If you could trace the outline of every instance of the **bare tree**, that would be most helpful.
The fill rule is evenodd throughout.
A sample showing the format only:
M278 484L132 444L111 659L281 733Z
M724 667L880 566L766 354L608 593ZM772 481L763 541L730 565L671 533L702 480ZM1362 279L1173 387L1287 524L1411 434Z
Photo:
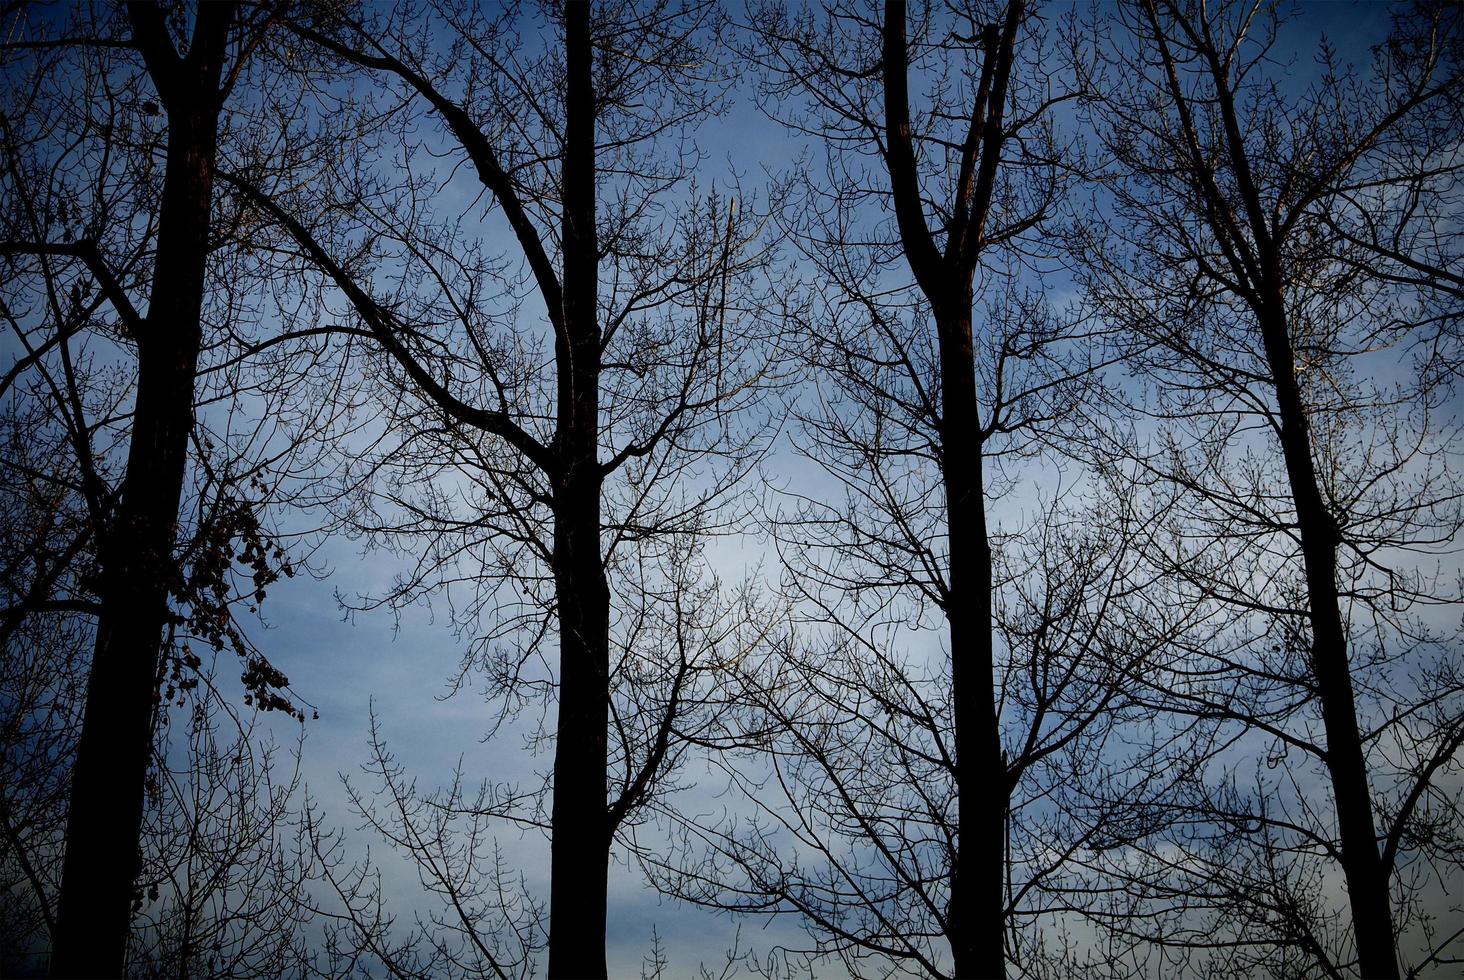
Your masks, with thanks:
M756 458L762 427L746 410L766 378L747 289L765 256L751 245L747 203L687 188L698 158L686 140L691 125L715 111L720 70L703 49L714 8L706 4L615 4L487 11L447 3L425 13L406 6L378 11L364 24L325 8L291 22L298 36L374 81L359 106L360 119L400 119L402 138L363 144L349 164L328 173L337 190L326 207L242 172L231 178L337 293L385 355L373 369L397 428L369 464L372 478L351 523L371 540L409 549L415 566L384 601L389 604L445 593L459 622L474 633L462 676L483 665L510 710L540 691L555 698L548 975L603 976L608 860L613 842L627 839L635 811L662 786L678 754L675 735L697 702L693 687L713 680L717 653L704 637L692 647L663 644L665 614L645 615L648 604L675 612L699 553L675 542L714 534L732 518L718 510ZM438 218L430 186L451 178L422 171L413 125L421 119L436 127L431 149L471 165L491 228L512 237L524 273L480 243L473 225ZM514 794L501 815L524 822L524 797ZM556 637L558 656L541 662L541 648Z
M1116 733L1133 712L1132 676L1162 644L1162 629L1128 641L1143 585L1127 551L1137 515L1081 475L1066 492L1055 459L1044 474L1023 464L1060 438L1100 366L1089 356L1082 322L1065 322L1048 307L1040 280L1060 270L1043 256L1039 233L1055 219L1072 158L1054 126L1053 107L1081 94L1061 78L1066 37L1018 2L957 7L832 5L820 13L760 4L750 12L748 55L765 68L772 112L821 143L822 174L792 178L799 203L784 216L822 288L791 334L810 367L811 408L801 420L801 447L837 488L802 491L772 519L797 609L831 632L827 640L797 639L742 677L749 706L729 774L765 810L758 820L686 828L711 851L704 865L671 864L662 886L693 901L742 910L796 912L810 922L820 954L840 955L851 972L982 977L1042 969L1042 939L1022 921L1059 923L1080 866L1072 857L1101 837L1108 811L1091 812L1073 788L1123 758ZM1004 534L992 512L1046 478L1048 497L1027 495ZM921 639L940 636L948 662ZM770 777L750 760L767 752Z
M1277 975L1399 977L1398 937L1419 912L1418 888L1458 860L1458 798L1444 779L1464 738L1454 629L1428 623L1428 606L1459 601L1457 593L1410 561L1451 550L1462 519L1452 466L1457 429L1439 409L1447 391L1448 320L1425 307L1398 260L1379 259L1379 241L1421 241L1458 178L1458 151L1428 119L1450 117L1459 94L1457 9L1423 5L1400 17L1365 78L1325 43L1305 80L1288 81L1273 65L1282 19L1259 4L1204 5L1146 0L1125 7L1105 86L1103 140L1116 165L1110 231L1085 243L1093 295L1102 313L1130 331L1129 362L1155 394L1147 409L1165 432L1153 455L1109 445L1131 459L1176 520L1148 549L1178 602L1208 607L1226 626L1200 644L1185 669L1156 676L1156 708L1221 725L1220 751L1202 771L1216 774L1142 849L1152 861L1142 892L1162 905L1210 913L1147 927L1143 905L1120 910L1118 928L1215 951L1236 970L1270 969ZM1329 863L1345 877L1350 927L1332 928L1327 903L1310 894ZM1268 759L1249 793L1233 779L1238 744ZM1459 934L1446 926L1408 973L1428 967ZM1330 807L1305 789L1314 770L1329 790ZM1216 849L1192 868L1169 848L1199 855L1205 840Z
M224 288L208 288L207 278L248 253L215 214L211 185L222 106L275 15L270 9L214 5L197 12L137 4L126 14L87 6L57 25L18 5L5 40L4 184L8 204L0 249L8 271L1 314L18 348L0 389L12 425L3 460L8 505L22 518L6 578L4 683L18 695L7 703L7 764L25 776L7 784L6 808L34 811L8 835L6 858L22 868L45 928L33 948L51 948L53 973L111 975L169 958L189 965L200 934L221 948L259 941L238 932L240 895L264 916L263 881L276 869L285 791L268 791L270 764L254 756L253 721L236 715L230 749L213 720L222 711L279 709L305 719L284 677L252 642L237 613L257 609L271 583L295 570L269 523L268 507L290 495L289 482L312 467L307 436L337 418L330 400L302 409L298 378L321 353L280 348L284 336L250 336L259 294L257 272L239 268ZM143 902L135 882L145 860L155 886L166 869L186 927L155 932L150 951L128 951L129 925ZM186 746L168 744L169 707L192 707L193 762L179 771L169 765ZM241 684L216 686L215 653L243 660ZM257 136L249 119L235 117L234 145ZM186 819L192 833L174 839L168 822ZM219 840L247 824L254 828L227 845Z
M225 74L226 50L235 8L227 3L201 8L186 53L180 56L161 8L142 4L131 7L132 41L140 50L169 119L168 161L158 216L158 242L147 314L138 314L91 241L69 242L47 238L49 222L32 216L32 236L8 242L7 252L90 260L137 344L139 378L127 469L98 547L101 608L71 791L65 864L57 913L52 970L57 976L117 974L122 966L137 860L145 775L152 742L153 690L172 574L172 537L182 493L198 351L218 115L231 81ZM95 501L94 516L101 517L101 501Z

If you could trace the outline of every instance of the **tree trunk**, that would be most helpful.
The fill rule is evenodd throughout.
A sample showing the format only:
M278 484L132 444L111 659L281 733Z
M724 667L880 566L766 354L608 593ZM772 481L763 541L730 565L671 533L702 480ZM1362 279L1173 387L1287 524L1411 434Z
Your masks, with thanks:
M101 605L85 710L73 773L64 865L50 972L57 977L114 977L122 974L136 878L140 866L139 839L157 699L162 634L168 615L176 525L185 474L198 357L218 117L218 80L229 13L215 12L213 32L199 29L189 61L173 64L195 68L185 84L158 84L168 93L168 146L149 308L138 343L138 373L132 434L118 509L108 527L100 529Z
M1314 468L1308 421L1298 384L1283 301L1276 290L1261 321L1264 346L1275 386L1280 420L1280 436L1303 552L1313 637L1313 669L1326 735L1326 760L1336 803L1341 859L1349 893L1360 974L1366 980L1395 980L1399 976L1387 877L1379 851L1336 581L1340 532L1323 499Z
M953 712L955 733L958 822L947 927L957 978L1004 978L1004 897L1006 822L1010 784L1002 754L996 715L992 631L992 556L986 523L979 410L976 395L974 352L971 315L972 298L967 290L949 309L935 312L940 346L942 401L942 468L946 497L950 594L946 614L950 629Z
M609 593L599 551L599 480L564 487L556 496L555 571L560 633L560 684L551 835L551 890L548 976L552 978L606 977L605 938L610 833L606 812Z
M566 128L563 171L563 333L556 338L557 392L556 473L554 477L554 562L560 637L559 707L551 823L551 885L548 978L606 977L605 938L609 850L612 836L607 807L607 754L609 642L609 591L600 546L602 477L598 457L600 349L594 143L594 100L588 2L566 4Z
M975 106L959 184L944 254L937 248L926 224L909 112L906 4L897 0L887 0L883 29L886 159L902 246L916 281L933 309L939 344L942 415L940 423L941 464L946 500L949 592L944 610L949 624L958 817L945 931L951 948L957 978L1005 977L1004 937L1006 821L1012 784L1002 754L996 711L992 633L992 557L986 523L980 423L972 326L973 278L1000 158L1002 115L1013 41L1024 10L1019 1L1008 5L1000 48L988 41L981 88L992 100Z

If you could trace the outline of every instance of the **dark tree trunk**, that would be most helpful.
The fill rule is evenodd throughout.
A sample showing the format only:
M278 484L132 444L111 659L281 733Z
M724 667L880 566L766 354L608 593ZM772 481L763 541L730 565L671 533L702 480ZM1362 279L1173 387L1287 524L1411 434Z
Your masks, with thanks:
M942 466L947 510L949 570L947 619L949 623L958 810L957 849L953 859L948 930L957 978L995 978L1004 976L1004 875L1009 776L1004 763L996 717L992 628L992 556L986 523L979 410L976 395L971 309L973 299L967 292L950 311L937 311L942 393Z
M175 577L173 550L193 413L218 116L218 82L232 4L202 7L189 57L179 61L155 11L134 11L137 38L168 110L168 146L149 308L138 343L136 402L127 464L117 512L100 537L101 605L84 717L73 774L64 863L51 970L56 977L116 977L122 972L139 860L139 839L155 712L162 632L168 616L169 585Z
M611 834L606 815L609 593L599 551L599 480L569 476L556 492L555 579L559 607L560 659L559 707L551 833L551 890L548 976L552 978L606 977L605 943L609 849Z
M1323 498L1314 466L1308 420L1298 383L1284 305L1279 290L1273 290L1267 306L1260 314L1263 343L1276 390L1282 448L1294 505L1304 561L1313 638L1312 665L1326 736L1326 761L1336 804L1341 860L1349 894L1360 973L1364 980L1396 980L1399 974L1386 871L1379 849L1351 676L1347 645L1336 582L1340 531Z
M1379 850L1337 586L1337 551L1342 542L1340 529L1324 499L1313 460L1308 417L1297 376L1283 287L1281 238L1286 234L1273 209L1264 204L1254 177L1230 79L1231 64L1209 42L1209 27L1204 27L1205 45L1200 49L1216 88L1214 102L1223 123L1225 144L1242 207L1234 216L1248 225L1254 251L1230 261L1245 264L1236 271L1255 291L1248 300L1256 317L1276 397L1280 439L1304 562L1312 636L1312 673L1322 712L1326 743L1325 757L1336 805L1341 862L1348 887L1360 973L1365 980L1394 980L1399 976L1386 869ZM1170 92L1185 127L1197 187L1219 241L1238 242L1236 231L1223 216L1230 206L1219 189L1212 163L1200 149L1194 123L1156 8L1150 3L1145 9L1159 47Z
M607 755L609 640L609 592L600 546L602 477L598 457L600 338L597 304L598 276L594 142L594 101L588 3L566 3L566 130L563 169L563 330L556 340L557 392L556 472L554 478L554 564L560 636L559 706L551 829L551 887L548 977L606 977L605 936L609 849L612 835L607 806Z
M905 2L887 0L883 30L883 74L888 167L901 245L919 287L932 307L939 343L941 403L940 452L946 503L949 566L945 612L949 627L958 816L945 931L952 950L955 975L960 978L1004 978L1006 820L1013 781L1002 752L996 708L992 630L992 556L986 522L982 458L983 440L977 390L972 320L974 267L984 244L985 226L1001 157L1003 112L1016 35L1025 10L1021 0L1010 0L1001 27L984 32L982 76L965 145L944 252L937 248L926 222L910 122Z

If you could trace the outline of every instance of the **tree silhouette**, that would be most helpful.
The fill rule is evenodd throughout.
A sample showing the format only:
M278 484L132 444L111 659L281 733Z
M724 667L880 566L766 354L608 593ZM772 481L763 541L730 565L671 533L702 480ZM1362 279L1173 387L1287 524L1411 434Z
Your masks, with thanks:
M214 719L239 704L305 717L282 675L250 640L235 612L259 606L271 584L295 570L269 527L267 509L290 495L286 474L310 470L310 436L339 418L329 400L315 400L304 413L293 377L320 352L281 347L288 335L250 335L259 279L248 267L223 289L210 279L243 256L211 190L224 104L274 19L271 10L222 4L195 11L136 3L125 14L84 7L57 25L20 4L5 45L7 77L16 83L4 117L5 222L0 243L8 273L3 314L19 351L3 382L10 428L3 464L19 522L5 583L7 762L18 775L4 806L32 811L9 835L7 857L21 865L47 933L33 942L52 951L51 970L58 975L117 975L170 946L171 937L151 939L153 953L129 948L130 922L155 888L139 890L138 873L194 888L208 877L197 869L233 820L264 828L215 851L214 881L241 888L238 871L277 845L282 799L252 795L269 780L271 753L252 739L253 722L234 716L238 739L227 741ZM170 772L166 728L170 708L193 707L194 763ZM193 908L176 954L188 962L189 934L234 928ZM219 652L243 660L242 690L215 688ZM142 825L176 820L193 805L193 833L180 838ZM257 136L244 115L235 115L232 148ZM259 901L267 866L249 867ZM205 798L232 781L236 793L222 801Z
M827 165L793 177L792 204L782 215L821 287L788 329L794 360L807 361L810 403L795 439L837 489L798 489L771 518L796 612L829 630L828 639L792 638L743 678L748 713L729 737L729 776L764 810L760 817L687 827L692 853L668 864L661 886L689 900L746 911L794 911L810 922L821 953L842 955L851 972L868 956L889 957L890 969L923 976L997 976L1042 957L1017 924L1064 909L1063 869L1109 818L1071 809L1064 790L1105 770L1099 750L1132 709L1129 680L1156 647L1123 639L1136 582L1126 550L1137 517L1092 489L1025 500L1017 531L996 531L989 512L1023 483L1019 461L1056 442L1100 367L1087 354L1083 325L1061 322L1032 283L1040 230L1055 220L1065 164L1050 110L1078 93L1053 80L1057 40L1021 3L916 9L892 2L878 20L859 5L834 5L820 14L761 4L750 11L747 48L782 119L823 143ZM950 660L901 650L928 631L940 637Z
M447 153L466 161L521 257L524 279L437 220L412 171L415 133L406 126L391 150L406 161L405 179L376 183L370 162L337 169L339 218L319 221L320 207L240 173L229 177L296 246L307 264L341 297L383 353L384 401L400 405L398 440L369 465L375 481L352 525L375 540L409 543L419 560L385 602L404 602L456 586L470 595L459 621L493 623L465 657L465 671L484 664L510 707L545 689L557 700L552 781L549 976L603 976L608 853L635 811L667 779L682 729L717 675L719 626L682 600L696 585L702 538L732 518L717 511L755 459L763 434L751 401L768 379L747 288L766 258L748 242L754 228L737 200L687 190L696 158L663 149L715 108L716 77L701 51L710 5L567 4L544 15L554 45L529 40L540 24L516 6L494 13L444 4L425 19L406 6L380 11L366 24L324 11L291 21L297 36L373 80L372 98L390 99L401 119L430 118ZM370 273L398 263L411 270L391 296ZM533 673L543 643L557 637L558 653L542 675ZM534 327L521 286L531 286L545 329ZM466 511L429 481L456 482ZM501 814L515 820L525 797L514 794ZM380 104L365 102L362 117L383 118Z
M1452 421L1438 411L1445 393L1448 332L1358 236L1358 227L1420 235L1457 175L1457 153L1423 120L1458 99L1456 10L1424 6L1399 17L1367 86L1324 45L1311 82L1290 92L1269 63L1281 23L1275 13L1252 6L1143 2L1123 8L1132 44L1116 44L1105 96L1104 141L1116 164L1110 233L1085 245L1094 297L1102 313L1131 332L1128 362L1156 393L1150 411L1169 432L1152 456L1139 454L1141 482L1162 486L1154 499L1176 499L1182 515L1151 551L1180 603L1211 606L1234 626L1196 647L1189 667L1158 679L1156 708L1247 730L1281 779L1261 775L1255 796L1222 787L1197 790L1180 824L1210 820L1216 852L1196 876L1159 857L1155 891L1212 910L1236 929L1172 930L1174 941L1215 948L1253 943L1257 930L1286 937L1239 960L1248 969L1284 962L1300 947L1312 968L1334 975L1354 964L1363 977L1399 977L1399 903L1408 904L1427 861L1454 861L1458 798L1439 781L1462 741L1457 671L1446 664L1455 639L1414 614L1456 594L1400 558L1450 546L1460 527L1459 499L1443 447L1455 438ZM1334 862L1345 877L1351 928L1335 938L1304 882L1312 861ZM1330 795L1330 810L1300 787L1310 768L1319 766ZM1405 875L1399 861L1415 847L1421 860ZM1131 908L1122 929L1144 928Z

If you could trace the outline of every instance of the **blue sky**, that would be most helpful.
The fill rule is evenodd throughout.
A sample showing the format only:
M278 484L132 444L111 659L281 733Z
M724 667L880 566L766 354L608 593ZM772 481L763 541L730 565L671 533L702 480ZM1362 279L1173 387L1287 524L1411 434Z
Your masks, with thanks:
M448 682L457 672L463 643L446 624L421 605L402 611L399 624L385 611L344 617L331 595L377 594L402 566L399 560L383 552L362 552L348 539L330 540L319 556L331 571L324 582L301 576L273 588L265 610L272 629L258 634L259 643L289 675L294 689L319 707L320 719L308 723L303 772L326 813L348 829L357 823L346 813L337 774L346 773L368 785L358 770L366 760L367 711L374 705L383 733L400 762L425 788L445 783L460 760L469 779L531 781L550 764L548 753L534 756L525 749L522 725L502 730L490 742L481 740L496 710L469 689L447 698ZM671 975L687 975L702 961L714 966L734 943L738 925L724 916L671 903L648 888L635 868L612 862L607 954L612 977L637 973L655 927L671 956ZM743 174L750 188L758 188L764 168L782 174L810 145L768 119L752 104L751 78L743 77L726 116L701 126L696 139L708 158L700 180L722 180L729 171ZM1338 2L1313 6L1287 30L1297 41L1295 75L1305 76L1319 27L1345 50L1376 36L1385 7ZM520 864L541 901L547 897L547 852L542 840L506 827L502 839L510 858ZM392 882L389 898L408 907L422 899L412 873L390 859L366 831L351 834L356 847L369 842ZM796 921L758 919L742 925L742 948L765 949L779 942L802 943ZM785 444L766 464L775 479L795 478L799 492L820 493L811 480L825 479L789 453ZM731 580L745 572L762 546L754 539L738 545L723 574ZM1020 521L1017 502L1004 505L1008 520ZM820 975L838 976L838 965L828 965Z
M478 780L531 782L550 765L549 755L527 752L523 725L509 726L485 743L495 710L470 688L446 698L450 680L457 672L464 642L429 606L408 607L396 618L386 610L346 616L334 596L377 595L403 566L403 560L382 551L363 551L347 537L334 537L315 556L328 576L322 580L303 575L274 584L262 612L269 627L251 630L256 642L291 679L293 690L318 710L319 718L307 722L303 761L304 777L327 818L345 830L353 848L371 847L389 883L389 899L405 912L424 901L414 875L348 813L339 780L342 773L371 788L359 769L368 761L367 718L373 707L392 752L424 789L445 783L460 761L470 783ZM607 955L612 976L636 975L650 946L653 927L659 933L671 958L671 975L689 975L700 961L718 970L723 951L734 945L738 924L726 917L666 902L644 884L637 869L613 862ZM727 115L701 128L697 140L708 156L703 181L722 180L729 170L743 174L750 188L760 185L763 167L780 173L804 153L805 142L789 136L753 106L744 80ZM1385 5L1339 2L1311 4L1285 35L1296 40L1297 77L1304 76L1320 28L1345 52L1378 36ZM547 900L547 851L542 838L506 827L501 838L512 862L522 867L539 900ZM766 949L779 942L802 944L801 933L794 921L760 919L742 924L742 949ZM762 545L754 538L726 546L719 570L728 579L738 579L753 568ZM773 478L798 479L800 492L817 493L809 470L783 448L767 460ZM268 720L286 744L298 726L276 715ZM281 515L283 528L310 527L314 515ZM839 976L838 968L830 965L820 976Z

